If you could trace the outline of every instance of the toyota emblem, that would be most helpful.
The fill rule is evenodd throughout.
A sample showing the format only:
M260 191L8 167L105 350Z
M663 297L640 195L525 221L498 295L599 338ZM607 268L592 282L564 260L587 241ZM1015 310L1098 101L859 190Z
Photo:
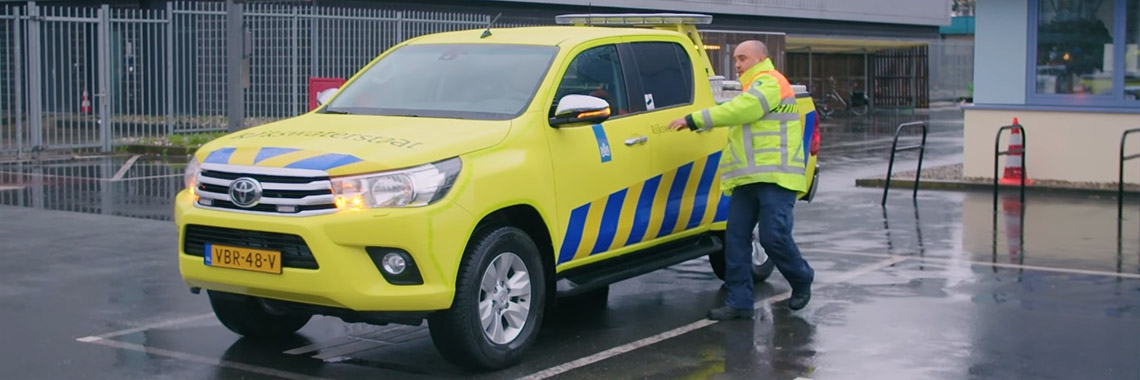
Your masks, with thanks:
M233 204L243 208L249 208L257 205L262 195L262 188L259 182L251 178L245 177L234 180L231 184L228 193Z

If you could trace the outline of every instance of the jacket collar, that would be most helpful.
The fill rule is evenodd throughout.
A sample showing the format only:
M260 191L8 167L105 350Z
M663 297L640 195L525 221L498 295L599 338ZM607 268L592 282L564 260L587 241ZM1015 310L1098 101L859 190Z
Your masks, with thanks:
M774 65L769 57L753 66L744 72L740 77L742 80L742 86L745 91L749 89L751 85L760 74L764 72L775 70Z

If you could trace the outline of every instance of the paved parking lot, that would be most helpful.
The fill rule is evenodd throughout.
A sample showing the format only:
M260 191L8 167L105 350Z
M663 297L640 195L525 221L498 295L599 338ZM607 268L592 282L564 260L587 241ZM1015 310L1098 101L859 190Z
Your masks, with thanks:
M995 234L989 194L922 192L914 203L906 190L893 193L885 210L878 205L881 190L854 188L854 179L884 172L895 117L825 125L822 189L815 203L797 206L796 233L802 249L817 271L816 291L809 308L792 313L783 305L789 286L778 274L756 290L762 318L752 321L715 322L704 319L705 311L723 301L724 293L705 260L696 260L613 285L607 309L591 311L560 309L549 316L534 350L520 366L494 373L472 374L446 364L434 350L423 326L369 326L318 316L291 340L270 344L242 340L215 321L205 296L191 294L180 281L175 260L176 232L163 213L163 182L142 179L131 169L118 181L61 176L37 185L23 182L1 191L0 219L0 244L5 262L0 270L0 335L9 339L0 348L0 367L10 379L346 379L369 378L432 379L711 379L1136 379L1140 372L1140 206L1129 204L1118 249L1115 201L1032 195L1025 205L1024 242L1005 228L1015 220L1001 214ZM961 134L960 113L934 119L925 166L960 161ZM118 173L125 158L91 160ZM5 166L7 177L39 168ZM905 155L895 168L913 168L912 155Z

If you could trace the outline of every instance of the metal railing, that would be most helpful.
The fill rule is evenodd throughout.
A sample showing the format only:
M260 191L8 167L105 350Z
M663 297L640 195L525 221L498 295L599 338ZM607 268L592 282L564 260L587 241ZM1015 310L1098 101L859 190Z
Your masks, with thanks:
M1124 186L1124 163L1129 160L1140 158L1140 153L1125 156L1125 148L1128 135L1134 133L1140 133L1140 128L1135 128L1124 131L1120 141L1120 145L1118 171L1118 190L1117 194L1118 206L1118 221L1123 221L1123 208Z
M919 154L913 189L912 199L916 199L922 172L922 165L927 137L928 131L928 126L926 121L916 121L900 124L895 130L890 159L881 202L881 206L885 207L886 202L892 178L893 169L896 153L902 151L919 150ZM921 141L918 145L914 145L898 148L898 141L901 133L905 128L919 126L922 128L922 137Z
M1118 182L1117 196L1118 210L1117 223L1117 266L1118 272L1122 270L1123 246L1123 214L1124 192L1124 162L1134 159L1140 158L1140 154L1125 155L1125 148L1128 135L1135 133L1140 133L1140 128L1129 129L1124 131L1121 138L1118 165Z
M17 157L43 149L90 149L109 151L114 147L178 133L227 131L229 108L237 106L243 126L248 127L298 115L308 110L308 77L349 77L383 51L405 40L429 33L486 27L491 14L433 12L390 9L251 3L241 6L242 38L227 38L227 9L224 2L168 1L162 9L113 8L102 3L92 6L61 6L30 3L0 5L0 154L16 153ZM237 44L240 65L231 65L228 48Z

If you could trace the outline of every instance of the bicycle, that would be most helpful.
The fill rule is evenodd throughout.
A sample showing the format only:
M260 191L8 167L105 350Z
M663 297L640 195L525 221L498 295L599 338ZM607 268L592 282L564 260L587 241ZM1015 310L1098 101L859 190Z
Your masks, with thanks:
M851 91L849 98L845 99L836 89L838 87L833 76L828 78L831 85L831 90L824 93L822 99L816 101L816 110L822 120L831 116L837 110L841 108L849 111L853 114L859 116L863 116L869 111L871 101L869 96L864 91ZM831 107L832 103L842 107ZM854 88L855 83L852 82Z

